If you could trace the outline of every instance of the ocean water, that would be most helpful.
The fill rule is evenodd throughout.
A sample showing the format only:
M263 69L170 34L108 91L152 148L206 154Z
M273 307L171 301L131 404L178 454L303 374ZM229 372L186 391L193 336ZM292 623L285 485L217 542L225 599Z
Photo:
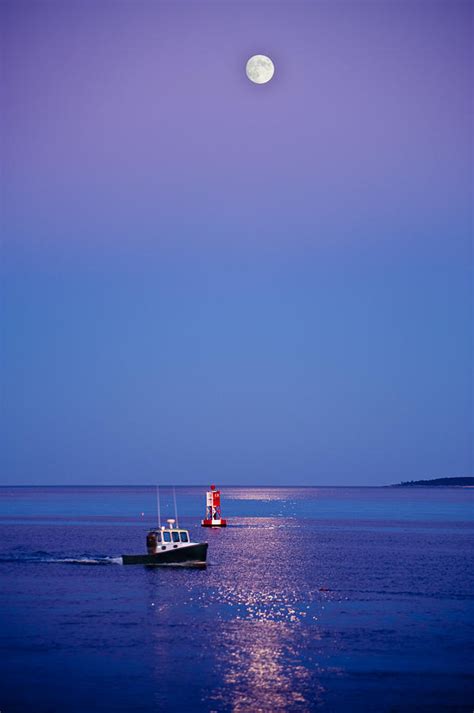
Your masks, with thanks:
M204 488L176 488L180 525L190 528L193 540L210 542L206 569L125 567L120 564L120 554L144 552L146 529L156 523L156 500L154 488L18 488L0 487L0 645L2 650L0 708L3 713L202 711L470 711L474 708L473 654L474 650L474 491L469 489L313 488L222 488L223 514L231 523L226 530L206 530L198 525L204 513ZM162 516L173 517L172 490L161 488Z

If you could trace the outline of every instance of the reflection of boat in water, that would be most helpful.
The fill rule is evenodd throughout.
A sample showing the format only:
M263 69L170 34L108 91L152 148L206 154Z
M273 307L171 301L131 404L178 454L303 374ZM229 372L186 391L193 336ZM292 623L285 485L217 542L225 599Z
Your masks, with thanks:
M206 565L208 543L191 543L188 530L173 526L176 520L168 519L169 529L163 527L149 531L146 538L147 554L129 555L122 555L122 560L124 565L132 564L153 565L183 564L196 565Z

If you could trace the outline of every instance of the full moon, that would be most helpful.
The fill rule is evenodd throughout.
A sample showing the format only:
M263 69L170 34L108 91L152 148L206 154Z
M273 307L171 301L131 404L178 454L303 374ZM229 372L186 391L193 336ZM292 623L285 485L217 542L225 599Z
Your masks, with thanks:
M267 83L272 79L275 70L273 62L268 56L262 55L253 55L248 61L246 65L246 74L249 80L255 83L260 84Z

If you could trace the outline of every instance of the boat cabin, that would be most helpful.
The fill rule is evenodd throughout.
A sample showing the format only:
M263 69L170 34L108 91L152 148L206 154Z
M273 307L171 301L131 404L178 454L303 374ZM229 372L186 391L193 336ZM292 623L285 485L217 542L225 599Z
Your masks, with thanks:
M169 527L167 530L164 526L158 529L154 529L149 531L146 538L147 546L147 550L149 554L154 554L160 551L168 549L175 549L184 544L188 544L191 542L188 530L177 528L174 527L174 520L169 522Z

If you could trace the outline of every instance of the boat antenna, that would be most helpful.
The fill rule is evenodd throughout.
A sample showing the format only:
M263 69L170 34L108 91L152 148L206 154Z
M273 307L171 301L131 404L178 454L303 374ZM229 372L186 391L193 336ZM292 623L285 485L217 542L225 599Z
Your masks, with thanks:
M173 493L174 505L175 513L176 527L179 528L179 524L178 517L177 509L176 496L175 488L173 485Z
M160 499L159 486L156 486L156 493L157 505L158 521L159 527L161 530L161 516Z

